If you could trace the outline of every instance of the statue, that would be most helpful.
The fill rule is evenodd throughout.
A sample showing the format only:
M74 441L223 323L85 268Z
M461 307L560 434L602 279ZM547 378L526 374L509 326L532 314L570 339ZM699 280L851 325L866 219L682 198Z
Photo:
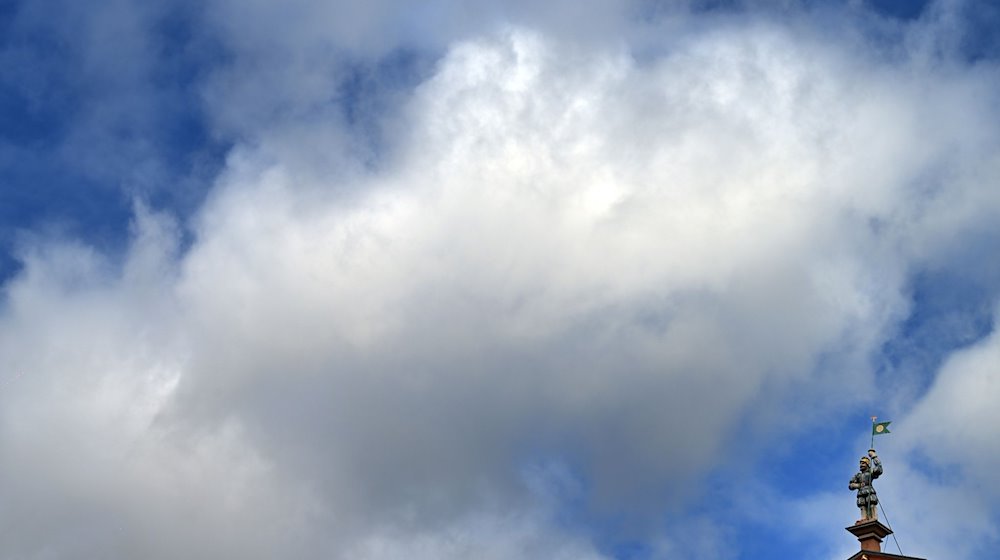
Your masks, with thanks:
M872 485L872 481L880 476L883 471L881 463L874 449L869 449L867 455L860 458L859 472L853 476L849 484L849 489L857 491L857 505L861 512L861 518L855 523L858 524L877 520L877 508L878 500L875 490Z

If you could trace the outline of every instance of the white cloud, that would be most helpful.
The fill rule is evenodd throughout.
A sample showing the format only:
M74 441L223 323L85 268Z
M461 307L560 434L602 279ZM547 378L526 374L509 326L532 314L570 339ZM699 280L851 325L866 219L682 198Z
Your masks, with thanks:
M1000 480L995 477L1000 461L1000 451L992 443L1000 424L995 420L998 413L992 401L1000 395L1000 375L996 368L1000 360L1000 337L995 330L990 336L971 347L955 353L942 367L932 386L907 418L905 439L908 445L920 449L942 464L956 462L972 470L969 474L990 483L992 491L1000 491Z
M995 135L986 124L988 79L920 65L898 69L867 58L859 47L829 45L773 24L721 25L676 39L668 53L640 62L625 46L576 42L516 28L455 44L387 126L395 145L376 171L342 173L298 150L350 162L352 141L322 101L337 80L316 80L314 61L245 84L253 69L235 64L211 86L246 94L260 83L289 80L263 100L220 96L208 105L234 104L216 122L250 129L196 220L194 245L178 257L177 232L168 220L139 208L131 254L120 269L85 247L43 243L8 286L1 326L3 371L23 371L4 394L4 489L24 511L5 510L5 548L13 554L61 557L81 551L124 557L308 557L479 557L601 557L585 536L559 529L520 472L526 462L551 460L572 465L588 483L579 508L633 518L642 529L697 496L701 475L727 460L727 447L750 447L761 442L731 440L739 425L772 422L775 406L812 408L820 417L866 394L873 383L865 361L907 311L906 274L947 251L971 232L988 230L1000 203L988 183L997 176ZM49 519L69 536L52 542L42 532L16 531L20 519ZM304 109L246 125L258 102ZM960 387L986 381L945 372ZM691 525L710 542L717 533L695 519ZM948 388L933 391L929 399L955 400Z

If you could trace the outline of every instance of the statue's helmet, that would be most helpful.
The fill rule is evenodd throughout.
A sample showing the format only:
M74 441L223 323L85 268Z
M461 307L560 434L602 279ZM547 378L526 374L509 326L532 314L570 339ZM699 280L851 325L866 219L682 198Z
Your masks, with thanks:
M863 456L860 458L860 462L863 463L871 465L870 464L870 458L867 456Z

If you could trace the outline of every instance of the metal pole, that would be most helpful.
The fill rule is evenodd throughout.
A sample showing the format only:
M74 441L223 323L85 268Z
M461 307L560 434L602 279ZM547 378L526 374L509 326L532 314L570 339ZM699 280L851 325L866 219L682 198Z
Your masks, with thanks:
M879 508L882 512L883 518L885 518L887 527L892 530L891 524L888 519L881 501L880 501L878 505ZM891 535L896 545L898 551L901 556L903 555L894 531L891 534Z

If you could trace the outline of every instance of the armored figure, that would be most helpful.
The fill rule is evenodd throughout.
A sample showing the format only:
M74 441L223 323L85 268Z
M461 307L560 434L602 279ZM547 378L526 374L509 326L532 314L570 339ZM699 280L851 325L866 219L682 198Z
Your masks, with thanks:
M860 458L859 472L853 476L849 484L849 489L857 491L857 505L861 512L861 517L856 524L877 520L877 508L878 500L875 490L872 485L872 481L880 476L883 471L881 463L874 449L870 449L867 455Z

